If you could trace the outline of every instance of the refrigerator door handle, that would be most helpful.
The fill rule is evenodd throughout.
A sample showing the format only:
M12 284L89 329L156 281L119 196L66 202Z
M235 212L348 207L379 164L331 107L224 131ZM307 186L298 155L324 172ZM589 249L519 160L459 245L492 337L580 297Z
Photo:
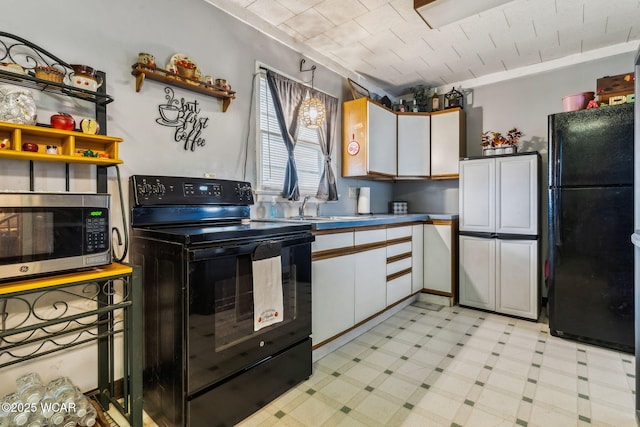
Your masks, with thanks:
M554 192L554 210L553 208L554 215L553 219L554 227L553 233L555 246L562 246L561 226L562 202L562 196L561 189L556 189Z

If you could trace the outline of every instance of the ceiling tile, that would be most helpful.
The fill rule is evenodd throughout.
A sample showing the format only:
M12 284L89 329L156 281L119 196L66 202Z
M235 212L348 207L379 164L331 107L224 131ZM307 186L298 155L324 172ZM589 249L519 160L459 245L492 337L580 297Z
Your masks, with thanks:
M332 38L339 44L343 46L355 43L370 37L369 33L355 21L350 21L333 28L323 34L327 37Z
M358 1L364 5L369 11L372 11L388 4L390 0L356 0ZM344 0L347 1L354 1L352 0ZM405 0L408 1L413 1L411 0Z
M333 27L333 24L314 9L309 9L285 21L286 25L296 29L301 34L306 38L312 38L327 31Z
M375 34L387 29L399 22L403 21L402 17L388 4L387 4L354 19L371 34Z
M271 0L272 4L276 2L280 4L288 9L293 13L297 15L309 9L322 2L324 0Z
M328 19L335 25L340 25L346 22L363 15L369 11L360 3L356 1L334 0L326 0L314 6L314 9Z
M276 2L269 0L258 0L247 7L248 10L263 18L266 21L276 26L286 21L295 15L285 7Z

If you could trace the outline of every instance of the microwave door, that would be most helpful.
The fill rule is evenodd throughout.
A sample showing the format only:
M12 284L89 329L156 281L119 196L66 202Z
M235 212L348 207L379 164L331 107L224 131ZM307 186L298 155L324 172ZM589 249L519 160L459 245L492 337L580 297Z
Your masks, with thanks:
M31 216L31 223L28 237L31 239L31 246L33 249L32 254L52 254L54 250L54 235L53 214L50 212L34 212Z

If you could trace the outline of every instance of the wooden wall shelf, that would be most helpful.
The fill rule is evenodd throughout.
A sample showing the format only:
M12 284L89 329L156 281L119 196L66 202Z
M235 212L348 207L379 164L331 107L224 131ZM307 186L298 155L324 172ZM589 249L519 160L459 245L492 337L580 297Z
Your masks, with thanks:
M235 91L230 90L226 91L218 86L206 84L207 83L194 79L181 77L161 68L150 68L140 63L132 64L132 75L136 77L136 92L140 91L145 78L156 81L187 90L205 95L222 99L222 111L225 112L230 104L232 99L235 99Z
M0 150L0 158L53 162L80 163L108 166L123 163L118 157L118 144L124 140L120 138L101 135L95 135L72 131L67 131L50 128L0 122L0 143L5 140L6 147ZM23 151L22 145L27 142L38 144L38 152ZM48 145L55 145L58 149L58 154L48 154L44 151ZM85 157L80 153L89 150L99 154L103 157Z

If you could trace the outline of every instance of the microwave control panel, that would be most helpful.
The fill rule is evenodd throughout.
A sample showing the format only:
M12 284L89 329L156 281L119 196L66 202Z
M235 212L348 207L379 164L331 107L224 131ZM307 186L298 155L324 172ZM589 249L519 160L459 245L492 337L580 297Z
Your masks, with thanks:
M84 226L85 230L85 254L90 254L103 251L109 248L108 241L109 231L108 210L99 208L90 208L85 210L85 222Z

